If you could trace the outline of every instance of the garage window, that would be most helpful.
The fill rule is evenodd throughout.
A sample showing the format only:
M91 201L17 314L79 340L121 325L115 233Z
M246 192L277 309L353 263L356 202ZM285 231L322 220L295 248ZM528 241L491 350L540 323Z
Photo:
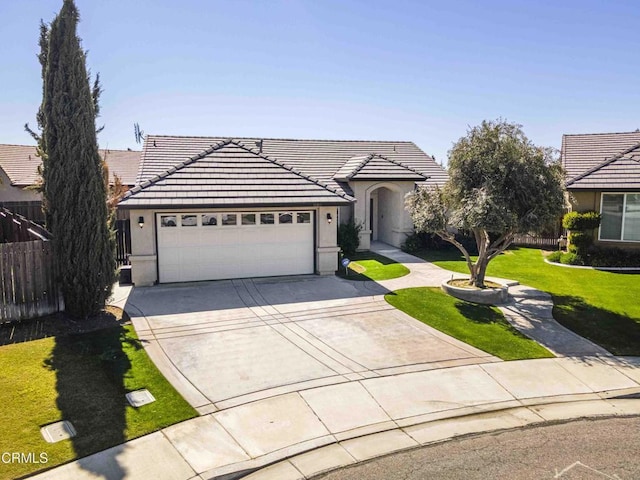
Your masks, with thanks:
M310 220L311 216L310 212L298 212L297 215L297 223L300 224L306 224L310 223Z
M237 214L223 214L225 213L221 214L222 225L225 226L233 225L237 225Z
M250 213L252 214L242 214L241 217L241 221L242 225L255 225L256 223L256 214Z
M279 213L279 224L292 224L293 222L293 217L292 213L288 212L286 213Z
M161 226L164 227L176 227L177 225L177 217L174 215L162 215L161 218Z
M260 224L265 225L273 225L275 222L275 217L273 213L264 213L260 214Z
M204 214L201 216L202 226L213 226L217 225L217 215L215 214Z
M181 225L184 227L193 227L197 226L197 215L193 214L194 215L182 215L181 218Z

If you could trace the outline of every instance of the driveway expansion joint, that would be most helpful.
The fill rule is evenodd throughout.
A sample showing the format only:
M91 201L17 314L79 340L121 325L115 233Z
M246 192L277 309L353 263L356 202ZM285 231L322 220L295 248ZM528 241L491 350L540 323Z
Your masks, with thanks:
M474 359L472 348L459 348L444 335L401 315L384 303L383 293L400 288L438 285L453 274L388 246L373 243L373 250L408 264L412 273L402 278L358 285L337 278L311 277L303 280L248 280L206 283L180 287L180 296L171 295L172 287L134 289L130 298L149 337L182 376L200 387L199 392L212 403L198 407L203 416L164 429L162 435L148 435L147 443L161 440L189 467L190 473L170 480L187 480L194 477L223 479L307 478L323 471L411 445L424 445L465 435L593 415L640 415L640 363L640 359L595 355L524 361L502 362L479 351ZM304 339L303 330L343 357L364 366L362 370L336 375L278 333L277 328L289 330ZM548 312L548 299L525 286L513 286L515 313L532 324L538 312ZM234 321L245 316L255 319L257 325L229 331L206 331L184 338L160 335L203 324ZM89 479L82 459L38 476L41 480L58 478L55 471L68 473L65 478ZM91 456L93 461L119 464L114 449ZM392 343L402 331L421 336L416 344ZM402 357L410 346L430 351L430 363L425 361L417 348L412 357ZM394 370L423 364L435 368L401 372ZM268 477L267 469L278 470L294 477ZM202 441L197 444L189 432L195 428ZM387 440L393 447L386 452L378 450ZM451 355L438 358L439 349L448 349ZM469 365L448 364L469 357ZM224 349L230 345L244 345L242 350ZM318 455L327 454L328 460L318 463ZM147 478L130 474L128 480ZM156 480L168 477L159 473ZM272 369L282 368L276 376Z

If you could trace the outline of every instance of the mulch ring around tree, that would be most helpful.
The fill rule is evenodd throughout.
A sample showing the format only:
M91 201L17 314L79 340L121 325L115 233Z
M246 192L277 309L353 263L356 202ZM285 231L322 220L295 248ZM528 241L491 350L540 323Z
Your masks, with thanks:
M77 334L118 326L127 325L131 323L127 314L120 307L108 306L99 315L81 320L72 319L63 312L37 318L8 323L0 324L0 346L16 343L20 343L50 337Z

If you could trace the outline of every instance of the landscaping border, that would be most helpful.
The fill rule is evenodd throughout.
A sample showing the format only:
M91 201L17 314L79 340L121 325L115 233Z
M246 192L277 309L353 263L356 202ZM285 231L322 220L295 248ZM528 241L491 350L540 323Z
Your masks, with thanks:
M551 265L570 268L585 269L616 272L616 271L631 272L636 272L640 275L640 266L636 267L598 267L582 265L571 265L548 261L545 257L544 262Z

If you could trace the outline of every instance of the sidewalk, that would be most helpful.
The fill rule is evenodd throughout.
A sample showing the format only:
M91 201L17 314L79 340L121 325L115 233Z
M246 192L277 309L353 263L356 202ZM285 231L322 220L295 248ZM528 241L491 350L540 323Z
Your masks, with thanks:
M504 311L515 325L564 357L549 359L485 363L375 377L293 392L229 408L199 417L54 469L34 477L38 479L136 479L173 480L210 479L227 480L243 477L254 480L294 480L308 478L323 471L399 450L440 441L469 433L511 428L547 421L602 415L640 415L640 400L625 397L640 395L640 357L615 357L560 326L550 316L550 299L537 290L519 286L510 289L515 295ZM412 286L438 286L441 281L451 277L452 273L387 246L380 253L408 264L413 273L405 277L380 283L387 288L406 288ZM588 353L572 356L573 350Z

